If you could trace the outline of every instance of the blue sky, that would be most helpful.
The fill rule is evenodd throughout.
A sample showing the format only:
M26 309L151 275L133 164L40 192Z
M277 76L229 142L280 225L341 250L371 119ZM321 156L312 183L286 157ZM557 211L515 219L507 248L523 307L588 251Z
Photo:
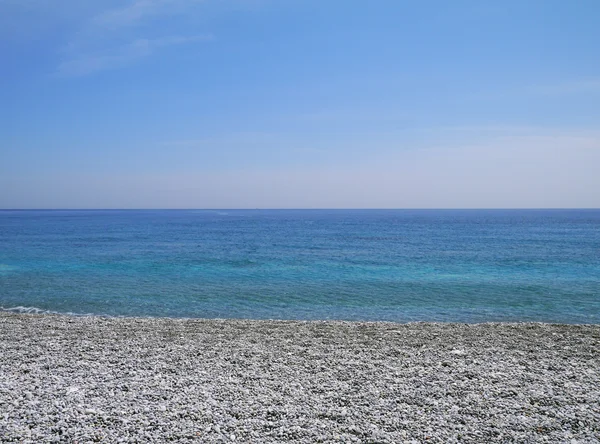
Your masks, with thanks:
M427 1L197 0L0 0L0 208L439 208L600 207L600 3L596 0L551 1Z

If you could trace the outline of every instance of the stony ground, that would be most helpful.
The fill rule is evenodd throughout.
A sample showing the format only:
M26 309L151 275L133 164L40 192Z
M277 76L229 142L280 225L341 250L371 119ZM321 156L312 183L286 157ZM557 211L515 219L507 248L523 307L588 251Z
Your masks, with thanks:
M535 324L481 324L477 325L213 320L129 319L0 314L0 442L255 442L353 442L376 443L399 442L600 442L600 327Z

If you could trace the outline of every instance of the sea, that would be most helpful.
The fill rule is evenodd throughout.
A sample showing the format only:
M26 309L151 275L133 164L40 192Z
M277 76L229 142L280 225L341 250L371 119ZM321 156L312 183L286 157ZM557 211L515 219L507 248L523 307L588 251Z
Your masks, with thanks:
M0 309L5 311L81 315L199 318L458 322L462 323L532 321L585 324L600 324L600 210L43 210L1 210L0 215Z

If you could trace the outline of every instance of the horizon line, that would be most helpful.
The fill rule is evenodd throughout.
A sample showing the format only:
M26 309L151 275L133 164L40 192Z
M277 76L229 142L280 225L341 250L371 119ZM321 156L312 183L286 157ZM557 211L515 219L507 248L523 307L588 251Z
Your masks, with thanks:
M0 208L0 211L512 211L525 210L529 211L566 210L600 210L600 207L484 207L480 208L466 207L442 207L436 208L406 207L354 208L350 207L344 208L327 208L323 207L315 208L306 207L272 208L199 208L190 207L188 208L153 208L148 208Z

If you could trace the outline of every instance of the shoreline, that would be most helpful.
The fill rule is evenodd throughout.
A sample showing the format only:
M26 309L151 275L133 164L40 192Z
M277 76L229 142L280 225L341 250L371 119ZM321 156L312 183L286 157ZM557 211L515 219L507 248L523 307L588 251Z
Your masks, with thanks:
M600 324L499 323L461 324L456 323L256 320L232 319L148 318L22 314L0 312L0 427L0 441L113 442L159 441L192 442L497 442L598 442L600 433Z
M42 316L76 318L130 319L151 320L200 321L233 321L266 322L328 323L389 324L405 325L414 324L451 325L511 325L534 324L563 326L600 326L600 322L596 323L568 322L541 320L505 320L471 321L417 320L400 321L396 320L368 320L335 318L331 319L260 318L240 317L209 317L163 316L117 315L90 313L63 312L23 306L5 307L0 307L0 315L6 314L18 316Z

